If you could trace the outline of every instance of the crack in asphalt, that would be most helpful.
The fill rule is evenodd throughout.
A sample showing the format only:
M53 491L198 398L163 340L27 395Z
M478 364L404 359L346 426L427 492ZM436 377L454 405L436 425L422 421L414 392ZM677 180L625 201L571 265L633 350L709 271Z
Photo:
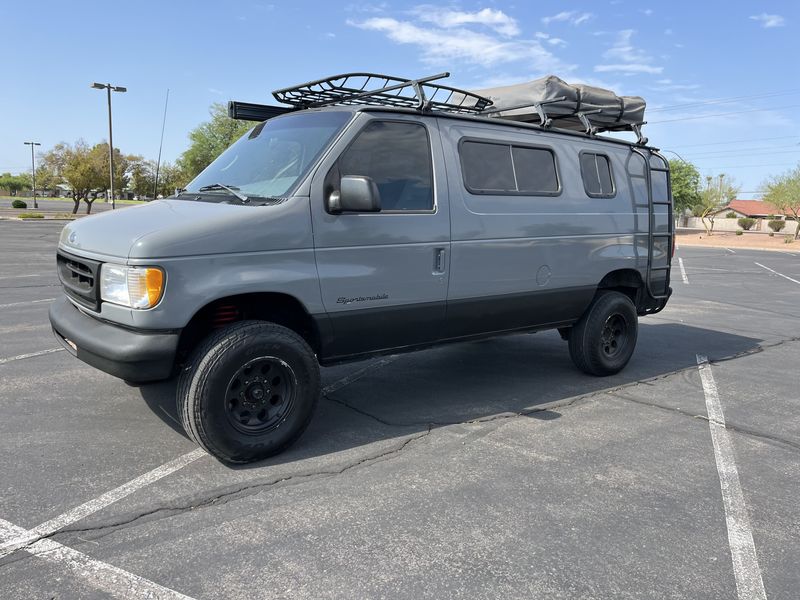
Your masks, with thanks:
M324 398L388 427L426 427L423 432L408 437L393 448L349 462L340 468L290 474L265 481L250 482L215 491L182 504L180 499L174 503L139 512L117 520L86 527L66 528L32 540L7 558L0 566L33 556L25 550L38 540L88 532L105 532L92 538L99 539L145 519L156 516L160 519L203 508L220 505L259 493L264 490L277 486L299 485L303 483L337 476L363 465L369 465L388 460L399 455L411 444L430 435L437 428L470 424L486 424L526 417L537 413L566 408L587 403L600 396L608 396L700 420L707 420L707 415L691 414L676 408L632 398L619 392L643 385L651 385L655 382L697 369L695 364L652 377L635 381L540 405L536 407L467 420L438 422L434 421L396 423L328 395L334 391L322 393ZM738 359L788 344L800 341L800 337L792 337L766 344L761 344L752 349L710 361L714 364ZM750 428L728 423L727 428L738 433L769 441L800 450L800 444Z
M725 423L725 428L736 433L774 442L787 446L795 450L800 450L800 443L755 429L732 423L727 417ZM625 401L679 415L692 419L704 421L710 421L706 414L686 412L680 408L647 401L616 393L609 393L610 396Z
M232 501L257 494L264 490L281 484L290 485L297 485L307 482L337 476L368 463L367 467L388 460L401 454L410 444L426 437L431 433L432 428L428 427L424 432L411 436L392 448L351 462L338 469L321 470L304 473L292 474L261 482L251 482L216 491L187 503L162 506L128 516L123 519L86 527L66 528L33 539L8 556L17 558L0 562L0 567L35 556L33 553L25 552L33 544L43 539L49 539L64 535L105 531L100 535L94 536L93 540L99 539L136 523L144 519L158 515L158 519L167 518L182 513L212 506L219 506ZM156 519L147 519L147 523Z
M544 403L538 406L481 417L463 420L445 421L417 421L393 422L359 408L340 399L331 397L327 394L323 394L324 398L387 426L401 428L425 426L442 427L480 423L488 423L496 421L524 417L558 408L566 408L617 390L626 389L640 385L652 385L653 382L696 368L696 365L675 370L649 378L626 383L610 388L606 388L567 398Z
M588 402L599 396L606 395L645 406L679 414L694 419L708 420L707 415L688 413L678 408L638 399L618 393L642 385L652 385L654 382L696 370L696 365L691 365L649 378L591 392L570 398L547 403L519 411L502 413L485 417L458 421L393 422L357 407L341 399L332 397L327 393L323 393L323 398L390 427L416 427L426 425L430 427L445 427L458 425L490 423L495 421L515 419L554 409L566 408ZM800 451L800 443L751 428L726 421L726 428L740 434L773 442ZM737 353L727 357L723 357L708 361L713 365L750 356L788 344L800 342L800 337L792 337L768 343L760 344L754 348Z

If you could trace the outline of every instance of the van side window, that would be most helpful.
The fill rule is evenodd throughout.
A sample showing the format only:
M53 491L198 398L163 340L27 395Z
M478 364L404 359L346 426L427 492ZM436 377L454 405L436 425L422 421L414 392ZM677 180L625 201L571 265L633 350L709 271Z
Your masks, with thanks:
M581 172L584 186L587 195L591 197L597 197L608 198L615 196L615 191L612 178L609 159L606 155L587 152L581 152L580 157Z
M349 175L367 176L373 179L380 193L382 211L431 211L434 205L432 163L430 147L427 131L422 124L406 122L374 121L365 127L342 155L333 170L338 170L337 177Z
M559 185L554 154L549 149L489 142L465 141L460 146L460 154L463 177L465 186L470 192L478 194L502 194L553 195L559 193Z

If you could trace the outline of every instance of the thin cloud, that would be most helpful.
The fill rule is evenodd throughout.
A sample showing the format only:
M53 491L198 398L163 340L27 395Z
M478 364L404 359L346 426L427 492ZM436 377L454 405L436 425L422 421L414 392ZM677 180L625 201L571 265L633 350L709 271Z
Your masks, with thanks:
M511 37L520 35L520 29L516 20L503 12L489 8L485 8L475 12L468 12L428 5L420 5L411 10L411 14L415 15L420 21L433 24L444 29L454 28L472 24L485 26L504 36Z
M543 24L547 26L555 22L565 22L575 26L581 25L581 24L590 20L594 15L588 12L568 11L563 11L555 15L544 17L541 20Z
M595 72L614 72L632 74L661 74L663 71L663 67L654 66L642 64L631 63L629 64L611 64L597 65L593 68Z
M761 13L762 14L750 16L749 19L760 22L762 28L768 28L781 27L785 25L785 18L780 15Z
M450 27L428 27L434 17L416 22L386 17L374 17L361 21L347 20L349 25L365 30L379 32L395 43L418 47L421 61L431 65L448 66L455 61L485 67L524 61L529 66L543 73L574 70L574 66L566 64L544 47L539 39L511 39L494 29L491 33L467 28L462 16L462 27L454 24ZM500 26L495 15L495 27ZM477 22L470 21L469 25L477 25Z
M670 79L661 79L656 81L656 85L649 88L655 91L690 91L700 89L702 85L696 84L685 84L677 83Z
M558 47L569 45L566 41L560 38L554 37L546 33L542 32L536 32L534 35L535 38L543 40L548 44Z
M368 3L350 4L345 6L344 10L348 12L359 13L381 13L387 10L389 4L385 2L375 3Z
M646 52L632 43L632 37L636 32L628 28L617 33L617 37L613 45L602 56L610 62L594 66L594 72L616 72L630 75L637 74L659 74L663 73L663 67L655 65L652 57Z

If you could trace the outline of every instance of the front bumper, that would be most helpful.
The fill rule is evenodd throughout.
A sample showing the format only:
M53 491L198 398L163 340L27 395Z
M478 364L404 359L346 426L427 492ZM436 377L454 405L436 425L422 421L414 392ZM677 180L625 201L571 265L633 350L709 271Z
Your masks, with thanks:
M141 383L166 379L172 375L179 338L179 332L162 332L152 333L127 329L94 318L80 311L67 298L63 297L50 304L49 317L55 335L65 348L82 361L98 369L115 376L132 382Z

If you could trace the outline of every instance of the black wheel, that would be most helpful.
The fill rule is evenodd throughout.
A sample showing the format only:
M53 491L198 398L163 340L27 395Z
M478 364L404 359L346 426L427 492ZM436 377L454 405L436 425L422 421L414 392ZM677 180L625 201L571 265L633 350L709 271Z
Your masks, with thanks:
M298 334L282 326L260 321L246 321L236 323L213 334L194 352L179 376L177 395L177 409L183 426L189 436L211 454L227 463L243 463L262 459L280 452L297 440L309 423L319 398L320 390L319 366L313 351Z
M569 351L574 364L581 370L589 374L600 376L615 374L624 368L632 356L636 344L638 329L638 321L635 307L629 297L619 292L609 291L600 293L578 322L573 326L569 336Z

